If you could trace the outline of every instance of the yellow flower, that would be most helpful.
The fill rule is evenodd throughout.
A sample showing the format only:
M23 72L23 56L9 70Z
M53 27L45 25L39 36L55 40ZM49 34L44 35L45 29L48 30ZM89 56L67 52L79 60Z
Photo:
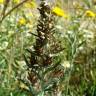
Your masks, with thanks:
M96 15L93 11L89 10L88 9L85 13L86 16L91 17L95 17Z
M0 0L0 4L3 4L4 2L4 0Z
M20 0L13 0L13 2L17 4L18 3L20 3Z
M26 3L25 2L25 7L28 8L35 8L36 7L36 3L32 1L30 3L30 1Z
M25 18L21 18L18 20L18 24L21 25L25 25L26 23L26 22Z
M63 11L65 10L60 9L62 8L56 7L52 9L52 12L58 16L66 18L68 18L68 15Z

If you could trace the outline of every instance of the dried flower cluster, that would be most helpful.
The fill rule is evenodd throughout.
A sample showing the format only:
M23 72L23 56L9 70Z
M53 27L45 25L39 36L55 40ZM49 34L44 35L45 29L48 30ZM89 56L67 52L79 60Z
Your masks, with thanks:
M30 57L28 58L25 57L25 60L28 66L29 72L28 71L28 75L29 73L28 78L32 85L35 86L36 89L41 90L43 89L41 88L45 88L47 91L48 86L50 87L51 85L50 91L51 89L51 87L52 89L55 83L57 87L56 79L55 81L56 78L58 83L59 82L58 79L59 78L63 77L63 71L60 67L60 65L61 59L57 58L59 57L55 55L63 50L62 46L61 46L59 41L56 41L55 37L54 33L55 35L54 22L54 17L51 13L51 10L49 6L43 1L42 1L39 8L38 9L40 13L40 19L38 21L37 30L37 34L33 34L35 37L36 35L36 41L34 45L33 46L33 50L28 50L28 51L30 55ZM39 83L42 82L43 82L43 84Z

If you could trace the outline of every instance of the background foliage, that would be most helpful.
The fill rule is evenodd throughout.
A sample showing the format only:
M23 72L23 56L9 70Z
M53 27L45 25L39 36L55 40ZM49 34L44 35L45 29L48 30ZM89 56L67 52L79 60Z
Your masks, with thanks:
M64 69L64 79L61 84L60 89L61 91L58 92L57 96L96 96L96 1L94 0L52 0L52 2L49 1L51 0L46 0L52 8L53 9L53 13L55 17L55 28L58 34L57 35L57 39L59 39L62 41L61 43L64 48L65 48L61 55L59 54L62 59L62 60L61 64ZM22 54L26 53L24 49L31 48L33 43L35 42L35 38L30 33L30 32L35 34L36 30L37 21L39 17L39 12L38 14L37 8L39 5L40 1L30 0L8 0L4 0L6 1L0 0L0 86L0 96L30 96L27 90L28 88L25 83L20 81L19 78L23 80L25 80L27 75L27 71L26 73L27 68Z

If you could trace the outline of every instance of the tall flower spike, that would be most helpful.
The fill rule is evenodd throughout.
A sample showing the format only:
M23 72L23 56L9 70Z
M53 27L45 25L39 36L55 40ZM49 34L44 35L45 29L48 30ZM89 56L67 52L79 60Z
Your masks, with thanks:
M41 3L39 8L38 8L40 15L40 17L38 21L37 28L36 42L35 43L33 46L33 50L26 50L28 51L30 55L28 59L24 56L29 70L28 75L29 73L28 78L28 80L33 84L31 85L40 91L45 88L44 87L45 85L47 89L50 84L50 80L56 78L63 76L61 74L63 73L60 68L56 68L59 66L60 66L60 60L53 60L57 58L54 55L54 57L49 54L55 54L62 50L61 46L58 45L58 41L56 41L54 34L54 17L52 13L51 15L51 10L49 6L48 6L44 0L41 0ZM55 80L53 84L53 82L52 80L51 85L52 86L56 83ZM38 86L35 86L35 82L36 84ZM56 74L58 74L58 77L57 76ZM39 83L42 82L44 83ZM38 88L39 85L39 90ZM60 72L60 76L59 75ZM46 85L47 84L49 85Z

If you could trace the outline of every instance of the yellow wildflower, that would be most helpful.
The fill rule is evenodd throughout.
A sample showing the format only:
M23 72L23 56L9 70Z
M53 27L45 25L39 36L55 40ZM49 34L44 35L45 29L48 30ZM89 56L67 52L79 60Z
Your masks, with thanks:
M25 25L26 23L26 22L25 18L21 18L18 20L18 24L21 25Z
M35 8L36 7L36 3L32 1L30 2L31 1L25 3L25 5L26 8Z
M3 4L4 2L4 0L0 0L0 4Z
M96 15L93 11L89 10L88 9L85 13L86 16L91 17L95 17Z
M20 0L13 0L13 2L17 4L18 3L20 3Z
M58 16L66 18L68 18L68 16L64 11L64 10L58 7L56 7L52 9L52 12Z

